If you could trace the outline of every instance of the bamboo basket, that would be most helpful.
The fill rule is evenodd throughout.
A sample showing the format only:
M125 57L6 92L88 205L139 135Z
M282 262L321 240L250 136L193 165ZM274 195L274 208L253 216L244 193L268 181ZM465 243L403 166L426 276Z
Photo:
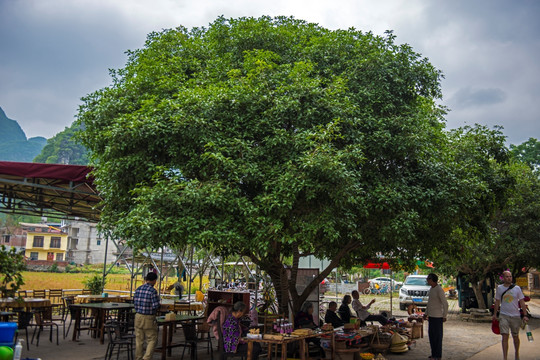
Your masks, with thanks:
M379 336L379 332L377 331L372 338L370 345L371 349L376 352L387 351L390 346L390 342L382 342Z

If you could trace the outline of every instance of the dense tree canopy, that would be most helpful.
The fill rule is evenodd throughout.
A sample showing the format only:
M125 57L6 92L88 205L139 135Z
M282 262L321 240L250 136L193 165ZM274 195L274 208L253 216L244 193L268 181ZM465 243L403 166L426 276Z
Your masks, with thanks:
M530 138L521 144L517 145L510 145L511 153L520 161L526 163L534 169L539 171L540 167L540 142L534 138Z
M125 68L112 72L114 83L85 97L78 119L86 128L82 138L92 152L97 183L104 200L102 224L138 247L193 244L209 247L225 254L247 255L271 276L283 309L290 289L294 308L298 308L309 292L338 264L351 265L379 254L408 261L450 245L447 241L454 226L459 223L464 204L474 199L451 158L442 118L444 111L434 103L440 96L440 72L407 45L397 45L391 32L382 37L352 29L331 31L314 24L290 18L264 18L218 19L207 28L178 28L150 34L144 48L130 52ZM314 254L332 259L329 267L301 295L293 288L299 255ZM286 267L292 268L291 280L287 280Z
M537 237L540 232L540 180L527 163L522 162L511 156L509 149L505 145L505 138L500 129L490 130L482 126L476 126L453 130L450 135L455 161L463 171L463 175L469 174L470 183L474 198L464 216L470 215L469 219L455 228L452 239L459 256L455 256L455 252L438 252L435 257L439 270L451 275L465 274L471 283L480 307L485 307L481 292L481 285L484 280L509 269L517 276L523 274L523 268L527 269L532 266L540 266L540 242Z

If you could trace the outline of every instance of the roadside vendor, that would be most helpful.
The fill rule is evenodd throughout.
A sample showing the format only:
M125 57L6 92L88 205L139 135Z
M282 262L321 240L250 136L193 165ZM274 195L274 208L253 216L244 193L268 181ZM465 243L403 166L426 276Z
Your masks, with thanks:
M224 321L222 329L224 349L226 353L235 353L241 355L247 355L247 350L248 344L242 341L242 329L240 320L245 314L247 310L246 304L240 301L234 304L231 312ZM253 342L252 359L247 360L257 360L261 351L261 347L259 343Z
M383 326L387 324L389 320L385 316L381 315L372 315L368 310L375 301L375 299L373 299L365 306L360 302L359 297L359 292L355 290L351 293L353 298L352 303L353 308L356 312L358 318L362 321L362 325L365 325L366 321L377 321Z
M339 315L344 323L350 323L350 320L352 316L349 304L351 304L351 296L349 295L345 295L342 300L342 303L338 311Z
M313 307L313 303L309 302L303 302L301 309L296 315L294 319L294 325L295 329L306 328L311 329L315 329L319 327L315 322L313 316L314 309ZM326 357L324 350L321 346L320 338L313 337L305 340L318 346L320 353L321 359Z
M328 306L328 308L325 315L325 323L330 323L335 328L341 327L344 326L344 322L342 320L336 313L337 307L337 303L333 301L331 301Z

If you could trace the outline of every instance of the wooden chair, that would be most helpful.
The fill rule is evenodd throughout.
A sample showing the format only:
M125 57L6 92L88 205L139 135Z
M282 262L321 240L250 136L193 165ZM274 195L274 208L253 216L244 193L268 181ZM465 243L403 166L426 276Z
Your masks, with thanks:
M82 295L92 295L92 291L89 289L83 289L82 291Z
M48 291L48 295L51 302L51 304L53 308L53 313L62 316L63 319L64 315L64 311L63 296L63 290L61 289L51 289Z
M24 298L28 297L27 291L25 290L19 290L17 293L18 297L20 298Z
M46 298L46 291L44 290L32 290L32 297L35 298Z

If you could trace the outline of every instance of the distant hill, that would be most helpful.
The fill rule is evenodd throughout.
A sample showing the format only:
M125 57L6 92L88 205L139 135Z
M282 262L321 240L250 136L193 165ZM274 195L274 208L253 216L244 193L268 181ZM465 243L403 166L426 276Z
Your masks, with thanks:
M42 150L40 154L35 157L34 162L63 164L82 165L88 165L88 156L89 154L86 148L78 142L74 136L76 132L80 130L79 126L74 123L69 127L67 127L50 139L49 138L46 145Z
M17 121L8 118L2 108L0 106L0 160L5 161L31 162L41 151L44 147L47 141L44 137L34 137L27 140L26 135L20 126Z

